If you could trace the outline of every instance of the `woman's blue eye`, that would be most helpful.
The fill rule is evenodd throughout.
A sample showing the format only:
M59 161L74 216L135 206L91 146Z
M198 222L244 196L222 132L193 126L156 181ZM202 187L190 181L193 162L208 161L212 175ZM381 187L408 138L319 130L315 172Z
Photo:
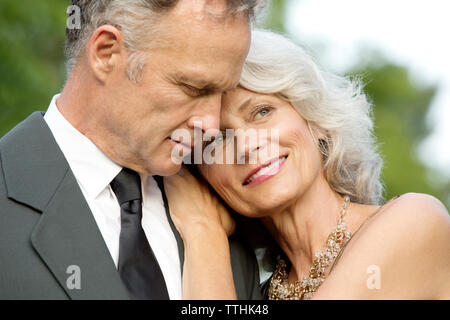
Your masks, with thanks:
M255 118L259 118L267 116L270 112L270 108L269 107L265 107L261 109L256 113Z

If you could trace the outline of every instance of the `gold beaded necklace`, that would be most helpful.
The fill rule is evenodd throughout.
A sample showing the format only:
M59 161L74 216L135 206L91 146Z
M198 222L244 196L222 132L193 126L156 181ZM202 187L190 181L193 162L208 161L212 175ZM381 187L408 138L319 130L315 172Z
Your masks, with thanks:
M288 282L288 274L286 270L286 262L280 258L273 275L270 281L269 292L269 300L292 300L311 299L313 294L317 289L325 280L325 271L328 266L339 254L345 244L351 237L351 232L347 230L347 227L343 220L350 202L349 196L345 196L343 208L340 213L336 228L328 237L325 247L321 250L315 253L315 258L310 269L308 276L303 276L301 281L298 280L290 284Z

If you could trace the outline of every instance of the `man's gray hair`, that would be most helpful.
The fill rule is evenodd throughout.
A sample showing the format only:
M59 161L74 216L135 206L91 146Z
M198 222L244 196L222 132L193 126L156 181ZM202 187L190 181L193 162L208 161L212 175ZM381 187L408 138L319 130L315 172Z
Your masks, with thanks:
M65 49L67 74L69 75L78 61L84 50L89 39L95 31L100 26L108 24L118 27L122 32L125 46L130 52L128 69L128 75L131 80L138 81L145 63L145 56L142 51L149 49L153 41L146 41L157 31L158 25L156 19L176 6L180 0L71 0L71 6L77 6L80 10L80 29L66 29L66 44ZM241 15L251 19L254 15L256 8L261 7L265 1L261 0L224 0L227 6L223 14L227 16L234 16Z

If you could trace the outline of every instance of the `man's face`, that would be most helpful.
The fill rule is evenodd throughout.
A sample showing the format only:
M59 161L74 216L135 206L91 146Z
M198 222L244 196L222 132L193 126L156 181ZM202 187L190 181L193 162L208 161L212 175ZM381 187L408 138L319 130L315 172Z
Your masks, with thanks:
M108 136L102 138L112 145L106 147L111 158L123 166L151 175L171 175L178 172L180 165L171 160L172 148L178 143L170 138L173 131L177 129L187 129L193 138L194 124L201 122L203 130L218 129L222 92L238 85L243 64L247 54L250 40L250 30L248 22L245 18L228 18L224 20L215 20L206 13L193 1L182 1L160 21L160 26L163 34L158 36L165 37L166 45L151 49L147 53L147 60L140 83L134 83L128 79L125 72L126 60L123 61L123 68L115 73L106 81L107 95L105 99L104 124L107 128Z

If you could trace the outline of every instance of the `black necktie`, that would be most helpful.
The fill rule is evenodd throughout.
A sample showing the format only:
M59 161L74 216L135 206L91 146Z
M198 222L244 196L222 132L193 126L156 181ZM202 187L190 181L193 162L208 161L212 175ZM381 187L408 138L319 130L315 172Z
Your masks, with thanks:
M121 210L121 228L119 246L119 255L118 270L123 281L133 298L138 299L164 300L169 298L166 286L162 272L154 254L149 244L141 224L142 216L142 202L141 181L138 173L129 169L124 168L110 184L118 200Z

